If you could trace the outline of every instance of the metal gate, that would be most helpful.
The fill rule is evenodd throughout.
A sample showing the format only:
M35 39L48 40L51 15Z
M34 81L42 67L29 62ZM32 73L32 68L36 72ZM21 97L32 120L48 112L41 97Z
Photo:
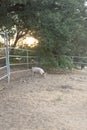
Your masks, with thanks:
M0 80L8 78L7 79L9 84L10 80L10 77L12 73L27 71L29 68L30 70L30 66L32 66L32 64L37 65L38 65L38 56L36 56L36 53L34 51L25 49L15 48L9 47L8 42L8 36L7 32L3 33L2 31L0 34L1 35L5 36L4 37L4 47L0 48L0 76ZM14 68L18 66L24 66L24 65L26 66L25 69L20 70L20 69L15 71L11 71L11 67L15 67ZM10 54L11 50L14 50L14 53L16 50L16 53L14 54ZM3 60L4 60L4 64L1 65L2 61ZM5 72L6 73L2 74L1 73ZM19 53L17 52L21 52L21 54Z
M10 81L10 72L9 59L9 54L8 41L8 36L7 32L3 33L5 32L0 32L0 35L3 35L4 37L4 47L0 48L0 53L1 51L0 56L0 80L7 78L8 82ZM4 63L5 64L1 64L3 59ZM7 71L4 73L3 75L3 71Z

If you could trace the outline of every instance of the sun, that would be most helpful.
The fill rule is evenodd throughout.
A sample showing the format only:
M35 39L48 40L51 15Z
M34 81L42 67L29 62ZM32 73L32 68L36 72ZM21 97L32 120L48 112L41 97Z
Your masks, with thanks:
M38 40L33 37L26 37L23 41L23 43L29 45L27 46L33 47L37 45L38 44Z

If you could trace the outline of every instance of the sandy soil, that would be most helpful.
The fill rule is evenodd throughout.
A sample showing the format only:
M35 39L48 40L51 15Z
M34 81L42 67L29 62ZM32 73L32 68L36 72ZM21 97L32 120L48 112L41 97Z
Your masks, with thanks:
M30 72L25 72L12 76L11 82L9 85L5 83L0 83L0 130L87 130L87 71L75 71L71 73L61 74L47 74L46 78L42 78L37 75L33 77L28 73Z

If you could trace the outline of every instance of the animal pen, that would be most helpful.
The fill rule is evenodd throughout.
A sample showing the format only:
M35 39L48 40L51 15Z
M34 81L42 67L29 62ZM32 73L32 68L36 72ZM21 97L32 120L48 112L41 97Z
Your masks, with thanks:
M0 34L1 35L5 36L4 37L4 47L1 47L0 50L0 80L4 80L7 79L9 84L10 80L10 77L12 73L27 71L30 67L31 69L32 64L33 64L37 65L38 63L38 58L34 53L34 51L25 49L15 48L9 47L8 42L8 36L7 32L3 33L2 31ZM18 69L13 70L13 69L10 68L17 68L18 66ZM10 53L13 51L15 53Z
M38 57L34 51L25 49L17 48L15 48L9 47L8 40L8 33L6 32L0 32L0 35L2 35L4 40L4 43L3 47L0 48L0 81L3 80L7 79L7 80L9 84L10 80L11 74L15 74L14 73L26 71L32 67L32 65L37 66L39 66L41 64ZM80 66L80 68L82 64L82 67L87 66L87 57L71 56L64 56L64 58L70 57L71 58L71 62L77 66ZM13 52L13 53L10 52L14 51ZM12 69L13 68L15 69ZM19 69L16 69L17 68Z

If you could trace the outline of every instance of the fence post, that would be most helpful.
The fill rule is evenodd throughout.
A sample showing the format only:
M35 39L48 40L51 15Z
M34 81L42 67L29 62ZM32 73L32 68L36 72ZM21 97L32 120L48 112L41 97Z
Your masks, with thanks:
M5 32L4 39L6 50L5 48L6 58L6 65L7 71L8 83L10 82L10 68L9 57L9 53L8 40L8 36L7 32Z
M27 49L27 68L28 70L29 68L29 54L28 53L29 53Z

